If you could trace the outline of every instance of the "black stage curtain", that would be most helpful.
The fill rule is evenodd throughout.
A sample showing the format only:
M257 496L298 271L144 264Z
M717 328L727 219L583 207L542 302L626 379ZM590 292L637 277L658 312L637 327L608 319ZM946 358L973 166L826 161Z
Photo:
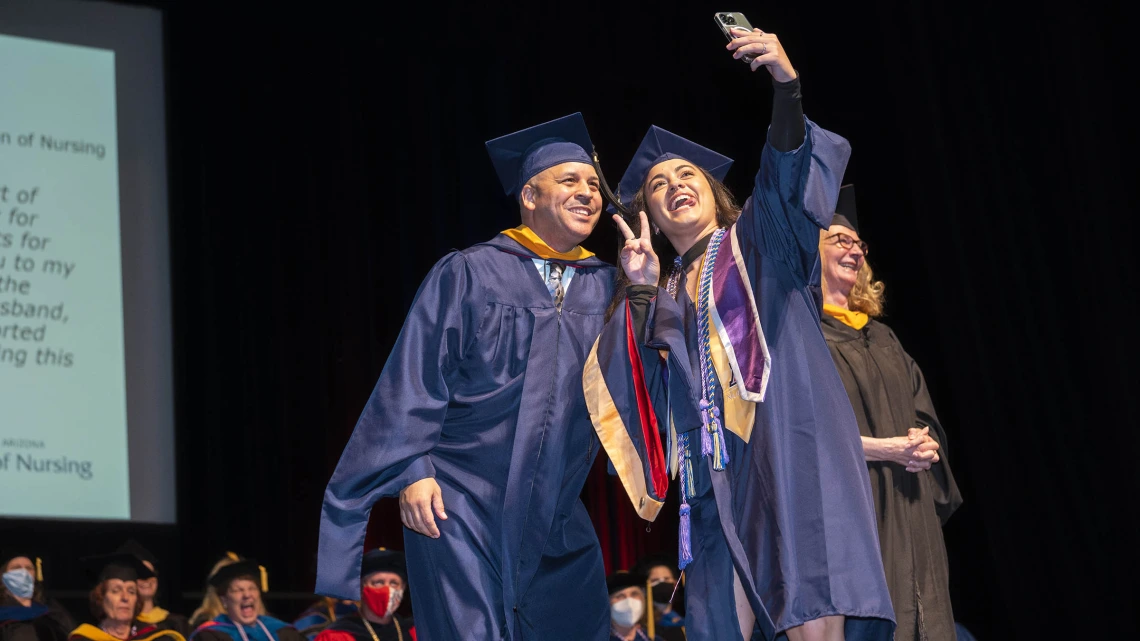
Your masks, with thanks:
M167 4L180 526L163 534L190 591L222 550L233 549L266 562L277 590L311 590L322 490L379 372L424 273L449 249L471 245L517 223L517 215L498 187L482 141L574 111L583 111L613 185L649 124L660 124L738 159L727 183L742 197L749 191L770 111L769 81L729 58L711 18L713 10L742 9L755 25L779 34L802 76L808 117L852 140L855 152L847 180L858 185L860 219L877 274L888 283L888 321L923 369L949 436L948 450L967 502L946 528L957 617L984 639L1038 639L1111 630L1115 638L1134 636L1135 523L1124 500L1137 487L1131 460L1134 422L1125 416L1132 361L1129 340L1114 328L1133 281L1128 122L1122 10L1085 4L999 8L991 3L827 2L717 6L667 0L642 4L585 0L574 3L313 3L269 6L198 2ZM611 480L595 477L586 489L612 568L653 547L675 550L674 516L668 514L644 537L645 523L615 522L630 514ZM375 512L370 543L402 547L396 512L389 503ZM587 245L612 260L617 235L605 220ZM15 532L62 538L68 531L24 524ZM100 546L124 530L103 527L83 543Z

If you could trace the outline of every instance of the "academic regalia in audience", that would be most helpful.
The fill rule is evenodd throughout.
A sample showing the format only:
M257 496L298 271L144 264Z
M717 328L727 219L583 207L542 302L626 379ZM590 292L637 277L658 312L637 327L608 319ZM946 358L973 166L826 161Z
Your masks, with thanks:
M619 571L608 576L606 580L611 602L611 618L610 641L666 641L663 637L658 635L648 595L649 591L647 577L637 572Z
M315 641L378 641L414 641L417 637L411 620L397 615L393 615L391 622L385 626L372 621L366 625L364 620L359 613L336 621L332 623L315 637ZM377 635L374 639L372 631Z
M187 618L181 615L174 614L159 606L157 602L157 594L154 594L150 602L149 611L144 600L143 612L138 615L137 619L142 623L155 626L160 629L166 629L173 630L184 636L188 636L191 630ZM120 546L118 552L132 554L153 572L156 579L160 576L158 560L152 553L136 541L128 540L124 545ZM140 586L139 595L140 599L144 598Z
M226 611L198 627L191 636L191 641L303 641L304 637L289 623L267 615L258 615L250 622L244 624L231 617L232 609ZM245 579L253 581L259 588L255 601L251 608L254 612L261 611L261 594L268 590L266 570L253 561L247 559L222 567L209 578L209 582L225 605L228 595L228 590L233 582Z
M326 628L332 623L343 618L358 613L357 603L329 597L325 597L301 613L293 622L293 626L307 638L312 639L322 630Z
M259 615L254 625L239 625L227 615L223 614L204 624L195 630L191 637L191 641L301 641L305 638L288 623L267 615Z
M411 619L402 617L395 613L405 593L407 582L407 574L405 556L402 552L380 549L370 551L364 555L361 568L362 594L362 607L355 613L331 623L315 637L315 641L393 641L416 640L416 632ZM382 587L378 595L366 594L370 577L380 572L398 575L404 588L395 593ZM379 580L383 581L385 575L378 575ZM385 610L378 616L375 610ZM390 619L384 623L388 616L390 610ZM367 614L371 620L364 619Z
M172 630L166 629L160 629L153 625L139 624L133 627L130 636L124 640L110 634L98 627L84 623L73 630L68 637L69 641L186 641L182 635Z
M36 555L25 550L7 550L0 554L0 574L5 574L4 582L0 584L0 641L61 641L66 639L68 631L74 627L71 617L59 604L45 596L42 560Z
M68 633L51 614L47 606L34 602L31 606L13 605L0 606L0 641L66 641Z
M214 587L210 584L210 580L223 568L229 565L243 560L241 556L234 552L228 550L212 567L207 576L206 589L199 607L195 609L190 618L190 626L192 631L225 611ZM263 615L268 613L264 610L264 606L259 600L259 609L258 614Z
M103 629L110 617L105 610L97 610L106 606L102 604L91 604L99 625L81 624L69 634L69 641L186 641L185 637L176 631L157 627L134 619L129 623L129 632L125 639L111 634ZM137 605L137 581L141 578L146 579L154 577L154 573L135 555L122 552L108 554L83 558L89 575L94 579L96 588L100 586L115 586L110 581L117 581L127 584L135 584ZM137 617L138 606L134 612Z
M677 584L680 574L676 564L676 555L652 554L640 559L632 569L632 573L646 577L647 587L647 607L651 607L655 618L657 636L666 641L685 641L684 620L684 587Z

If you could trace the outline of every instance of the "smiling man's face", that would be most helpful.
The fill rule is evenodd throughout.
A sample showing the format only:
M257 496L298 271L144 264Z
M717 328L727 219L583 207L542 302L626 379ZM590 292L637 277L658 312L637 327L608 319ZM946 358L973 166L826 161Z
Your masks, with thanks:
M521 191L523 222L551 247L558 251L568 251L586 239L600 220L602 201L599 178L593 165L577 162L570 162L557 165L536 175L528 181Z

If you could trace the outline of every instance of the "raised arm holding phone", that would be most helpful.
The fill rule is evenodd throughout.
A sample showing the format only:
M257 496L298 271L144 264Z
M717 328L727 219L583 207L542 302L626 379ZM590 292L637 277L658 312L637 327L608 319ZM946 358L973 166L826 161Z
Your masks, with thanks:
M756 71L766 69L774 87L772 118L751 195L740 208L722 182L732 160L659 127L651 127L618 187L620 199L637 217L614 217L625 238L620 253L622 268L609 319L588 362L583 380L594 425L640 516L652 521L663 504L671 476L681 485L679 564L686 576L686 632L692 641L758 638L884 640L893 638L893 613L878 548L873 504L856 421L820 329L818 234L830 223L850 149L847 141L803 118L799 77L775 33L734 29L726 50Z

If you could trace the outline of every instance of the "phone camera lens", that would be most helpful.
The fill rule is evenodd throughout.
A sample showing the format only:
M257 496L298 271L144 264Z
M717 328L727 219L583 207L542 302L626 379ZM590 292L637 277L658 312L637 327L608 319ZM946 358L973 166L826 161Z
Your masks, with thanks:
M737 25L735 18L731 15L724 15L723 20L726 25Z

